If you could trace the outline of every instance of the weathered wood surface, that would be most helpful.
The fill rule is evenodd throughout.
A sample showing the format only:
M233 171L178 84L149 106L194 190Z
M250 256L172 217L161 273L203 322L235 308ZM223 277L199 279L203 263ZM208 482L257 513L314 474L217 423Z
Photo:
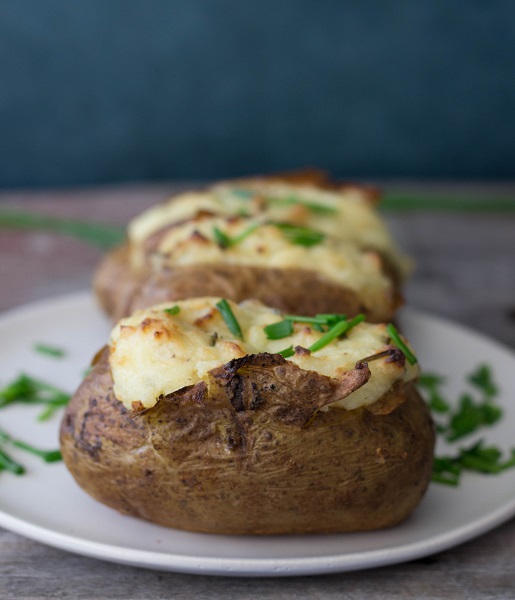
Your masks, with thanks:
M515 519L493 531L468 543L427 559L380 569L335 575L284 579L234 579L165 573L116 565L74 555L48 547L0 529L0 598L22 600L45 598L95 599L224 598L272 598L276 600L300 598L388 599L393 598L503 599L515 598ZM502 214L474 213L465 214L415 212L387 214L387 218L403 248L415 258L416 270L406 290L408 302L412 305L469 325L515 348L515 212ZM41 232L35 233L1 230L0 235L0 311L28 302L86 288L101 253L78 241ZM173 185L130 186L74 191L7 193L0 194L0 206L123 224L144 208L163 198L177 187ZM499 186L475 185L465 188L472 194L490 198L500 193L515 196L515 185ZM403 184L403 191L429 189L422 185ZM439 191L463 191L463 187L438 186Z

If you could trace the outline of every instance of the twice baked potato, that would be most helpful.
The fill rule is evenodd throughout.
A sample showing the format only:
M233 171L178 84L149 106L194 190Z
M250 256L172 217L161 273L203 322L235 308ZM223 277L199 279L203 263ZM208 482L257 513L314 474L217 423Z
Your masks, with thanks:
M407 517L420 501L431 478L434 432L430 414L412 384L419 371L391 341L386 326L342 320L338 315L322 315L310 321L299 317L283 320L279 312L254 301L225 304L214 298L200 298L140 310L114 327L108 347L99 354L94 366L68 406L61 425L61 448L66 465L81 487L98 500L123 513L175 528L222 534L278 534L357 531L393 526Z
M337 311L352 316L364 311L369 320L378 322L390 319L401 301L393 281L384 272L382 261L376 252L362 250L340 239L323 237L313 230L282 224L274 224L254 218L225 218L202 215L171 228L152 256L152 264L144 267L139 271L142 276L134 279L133 272L123 264L125 254L116 251L105 263L97 278L97 283L109 278L111 289L117 291L109 297L131 299L120 307L115 305L117 301L106 299L104 304L110 307L109 312L119 315L163 301L210 295L224 296L237 301L254 298L284 311L310 315Z
M209 295L229 297L237 302L254 297L285 312L312 314L323 312L343 312L349 315L364 312L369 320L377 322L389 320L402 302L398 287L405 271L406 260L398 253L385 226L374 209L371 192L357 186L328 189L321 187L321 177L308 179L257 178L217 184L201 191L183 193L137 217L129 226L127 244L108 254L96 273L94 287L102 306L116 320L138 309L162 301Z

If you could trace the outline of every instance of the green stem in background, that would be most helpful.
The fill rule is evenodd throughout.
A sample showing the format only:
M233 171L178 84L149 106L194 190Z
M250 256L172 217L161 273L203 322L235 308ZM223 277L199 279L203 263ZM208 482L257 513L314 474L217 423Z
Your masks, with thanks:
M109 249L121 243L125 238L125 228L120 226L79 220L27 212L7 210L0 210L0 228L9 229L20 229L52 232L71 236L91 244L103 250Z
M385 211L399 212L418 211L469 212L483 212L487 213L502 212L515 212L515 198L495 198L489 199L460 196L443 196L435 195L433 196L413 194L407 194L385 193L378 206Z
M20 229L58 233L79 239L103 250L107 250L123 242L125 238L125 227L97 222L92 222L21 211L0 209L0 229ZM454 196L426 195L395 193L386 193L380 204L381 209L387 212L429 211L493 213L498 212L515 212L515 198L495 198L489 199ZM332 209L325 210L316 205L319 212L332 213Z

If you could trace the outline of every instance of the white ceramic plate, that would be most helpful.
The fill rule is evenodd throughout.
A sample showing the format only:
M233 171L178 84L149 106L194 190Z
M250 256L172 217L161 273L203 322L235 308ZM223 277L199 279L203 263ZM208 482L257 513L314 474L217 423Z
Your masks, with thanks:
M0 474L0 525L25 536L56 547L92 557L143 567L194 573L242 576L285 576L348 571L407 561L444 550L486 532L515 514L515 469L497 476L465 475L458 489L432 484L422 503L405 524L385 531L357 534L270 537L241 537L195 534L160 527L122 515L96 502L78 488L62 463L48 465L22 452L12 452L27 468L27 474L19 478L8 473ZM25 306L0 317L0 385L5 384L21 371L46 380L71 391L76 387L93 354L106 342L109 326L89 294L84 293ZM492 364L501 392L499 401L506 412L502 422L488 433L488 440L506 449L512 444L515 427L515 355L495 342L455 324L411 310L403 314L403 325L425 369L448 375L448 391L455 396L463 389L464 376L482 361ZM18 406L4 408L0 413L0 425L12 434L41 447L56 448L59 417L45 424L38 423L33 407ZM65 347L68 355L62 360L35 353L32 345L39 342Z

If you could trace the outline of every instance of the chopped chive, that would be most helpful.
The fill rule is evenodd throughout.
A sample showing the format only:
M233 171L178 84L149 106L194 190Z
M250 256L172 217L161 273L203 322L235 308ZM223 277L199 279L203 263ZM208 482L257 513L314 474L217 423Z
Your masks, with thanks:
M54 405L50 405L45 409L38 415L37 419L39 422L43 422L49 420L57 411L59 407ZM65 405L64 403L63 406Z
M433 470L438 473L450 473L455 475L459 475L461 470L460 467L455 458L443 457L434 457Z
M333 214L337 214L338 212L337 208L322 204L306 201L301 201L297 203L310 209L313 213L329 215Z
M259 224L253 224L242 232L242 233L232 238L228 236L217 227L212 228L216 243L223 248L227 248L232 247L240 243L260 226Z
M64 357L66 353L63 349L56 347L40 343L36 343L34 346L34 350L39 353L48 355L53 357L60 358Z
M69 401L70 395L51 385L24 374L21 374L12 382L0 390L0 408L13 403L36 404L41 404L46 405L54 410L61 406L65 406Z
M437 473L433 472L431 480L434 482L443 484L456 487L459 485L459 476L452 476L446 477Z
M497 421L502 415L501 409L492 403L492 394L497 394L497 388L493 381L489 368L482 365L468 380L471 384L483 392L484 397L482 402L476 402L470 394L461 394L459 402L459 408L447 416L447 423L436 423L437 431L441 434L446 434L448 442L453 442ZM434 457L432 478L434 482L450 485L458 485L462 471L472 471L484 474L497 474L506 469L515 467L515 448L511 448L511 455L508 459L502 460L502 452L497 446L486 446L482 439L468 447L460 448L454 456ZM444 380L435 375L426 375L422 380L432 397L440 395L439 386ZM435 409L430 402L430 408Z
M436 392L432 392L430 396L429 403L429 408L434 411L440 413L445 413L449 412L450 408L449 404L441 395Z
M177 315L180 311L180 307L177 305L174 306L170 308L166 308L165 307L164 312L171 316Z
M277 352L277 354L279 354L286 358L293 356L295 353L293 346L289 346L289 347L281 351Z
M291 315L284 315L284 319L291 322L302 323L312 324L327 325L327 320L323 318L313 317L307 317Z
M291 243L308 247L316 245L322 242L326 236L321 232L305 227L301 227L286 223L273 223Z
M341 321L337 323L326 333L308 348L312 352L316 352L330 343L335 339L349 332L354 327L365 320L365 314L360 314L349 321Z
M341 321L346 320L346 315L334 313L335 314L318 314L314 317L310 317L295 315L285 315L284 318L285 320L289 320L293 322L313 324L314 325L324 325L331 326ZM319 331L324 331L320 327Z
M394 325L391 323L387 325L387 331L390 336L392 341L403 353L408 361L411 365L415 365L418 361L416 357L407 346L401 338L397 330Z
M474 432L482 426L487 425L491 425L498 421L502 416L502 412L501 408L488 403L475 403L470 395L464 393L460 398L459 409L452 416L448 425L448 441L452 442L457 440Z
M231 241L229 237L217 227L213 227L213 234L216 242L219 246L223 248L227 248L231 246Z
M473 385L483 392L487 396L495 396L498 392L497 387L492 380L491 369L486 365L480 365L476 371L469 376L468 381Z
M337 321L344 320L347 318L345 314L341 313L321 313L316 315L316 318L325 319L328 323L331 322Z
M236 245L243 241L243 240L256 230L260 225L261 224L253 224L246 229L240 234L234 237L231 242L231 245Z
M501 472L501 467L494 462L488 459L479 456L467 455L463 455L460 460L461 466L466 468L470 470L477 471L484 473L489 473L493 474Z
M446 379L436 374L430 373L420 373L417 384L425 388L431 388L443 384Z
M0 443L3 444L9 443L13 446L35 455L39 457L48 463L62 460L61 450L49 450L51 451L42 450L20 440L13 438L3 430L0 430ZM21 475L26 471L23 466L15 461L0 448L0 470L8 470L13 473Z
M287 205L298 205L303 206L307 208L312 212L316 214L335 214L339 211L335 208L327 205L309 201L301 199L295 196L279 197L272 197L268 196L270 197L266 197L266 201L271 203Z
M23 475L25 472L25 468L14 460L7 454L2 450L0 449L0 470L6 470L16 475Z
M268 339L275 340L284 338L289 336L293 334L293 326L291 321L285 319L281 321L264 327L264 331Z
M36 448L24 442L19 440L15 440L11 439L12 445L20 449L22 449L39 457L43 459L46 463L54 462L62 460L62 456L60 450L53 450L47 451Z
M502 471L503 470L515 467L515 449L511 449L511 458L501 464Z
M229 304L226 299L221 299L216 305L231 333L243 341L243 335L239 324Z
M250 199L256 195L254 191L242 188L231 188L230 193L242 199Z

